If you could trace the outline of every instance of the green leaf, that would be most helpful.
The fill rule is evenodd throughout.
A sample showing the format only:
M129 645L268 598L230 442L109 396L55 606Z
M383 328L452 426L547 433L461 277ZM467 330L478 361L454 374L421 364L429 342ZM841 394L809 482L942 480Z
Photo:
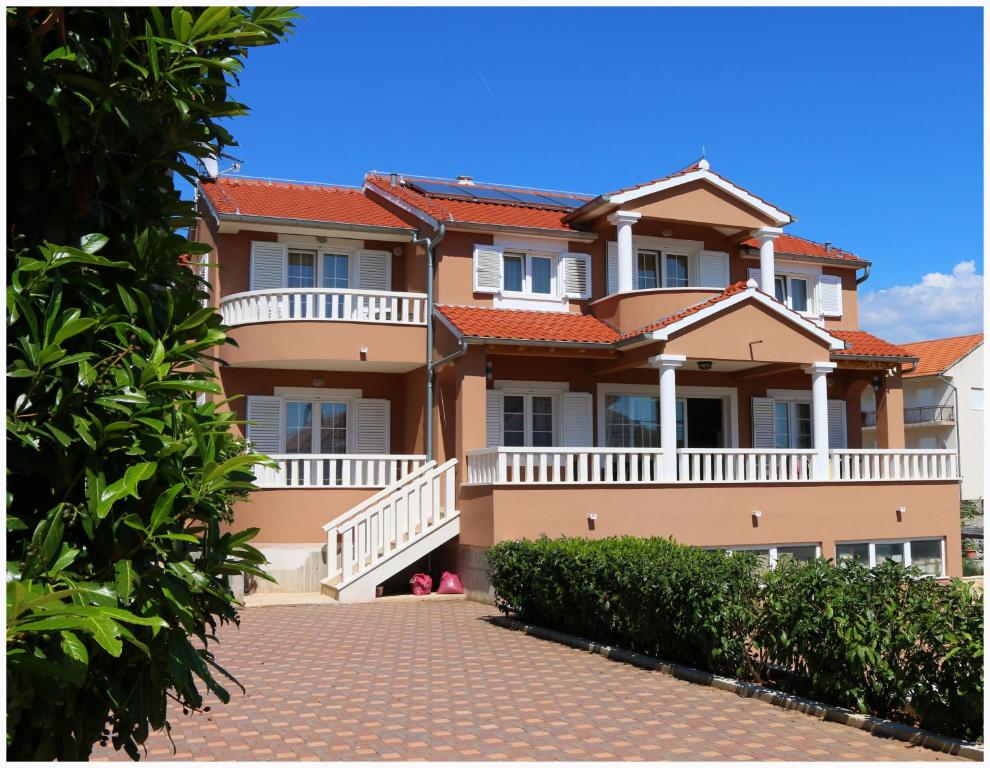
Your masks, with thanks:
M118 597L122 603L127 603L130 599L135 581L137 577L129 560L120 560L115 563L115 581Z
M91 254L95 254L103 248L110 239L103 234L97 233L92 233L83 236L80 240L80 249L86 253Z

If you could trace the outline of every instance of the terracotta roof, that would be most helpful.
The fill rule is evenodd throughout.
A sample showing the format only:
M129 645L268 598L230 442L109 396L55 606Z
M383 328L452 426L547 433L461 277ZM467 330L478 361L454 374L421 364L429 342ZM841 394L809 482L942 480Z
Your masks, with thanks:
M624 334L621 339L628 339L663 328L698 312L721 302L734 295L747 290L747 282L740 281L729 286L722 292L706 300L686 308L674 314L631 332Z
M829 329L829 333L846 342L847 348L843 350L832 351L832 355L838 357L882 357L912 359L915 355L902 346L895 345L867 332L859 330L851 330Z
M903 348L919 359L917 367L904 377L914 377L941 374L980 345L983 341L983 333L902 344Z
M437 305L437 310L464 336L481 338L570 342L594 344L611 344L619 339L619 335L613 328L594 316L564 312L554 312L461 306Z
M803 256L811 256L819 258L832 259L845 262L853 262L865 265L871 263L848 251L832 247L827 251L825 245L798 236L785 233L779 236L774 243L775 254L781 254ZM758 249L760 244L754 239L743 241L742 246Z
M222 176L214 180L200 181L200 189L218 214L234 214L385 227L412 229L410 225L357 189L334 186L279 182Z
M392 186L389 176L369 173L364 179L367 183L421 210L434 218L445 222L474 223L568 231L578 231L562 221L571 210L532 206L508 201L504 203L463 200L424 194L402 183ZM523 189L519 188L480 185L491 189ZM401 180L415 182L416 178L399 176ZM557 196L579 197L568 193Z

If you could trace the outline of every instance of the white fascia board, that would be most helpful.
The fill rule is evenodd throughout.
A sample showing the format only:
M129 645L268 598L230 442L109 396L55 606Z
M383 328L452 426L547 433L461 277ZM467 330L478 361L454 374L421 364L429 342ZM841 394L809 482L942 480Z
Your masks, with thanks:
M622 205L630 201L661 191L699 180L707 181L771 218L779 225L791 223L792 219L788 214L768 204L718 176L708 171L700 169L680 176L659 181L641 188L610 196L608 200L610 205Z
M464 338L464 334L435 306L433 308L433 316L440 320L441 324L445 326L454 336L459 342Z
M792 312L756 288L749 288L744 291L695 313L676 322L652 332L649 336L658 341L667 341L671 335L707 318L714 316L748 299L753 299L762 304L793 324L805 330L829 345L830 350L841 350L845 348L844 342L813 323Z
M438 220L411 204L389 193L379 185L370 183L366 181L364 184L364 189L380 196L387 200L391 203L422 220L428 224L435 230L439 229L439 224Z

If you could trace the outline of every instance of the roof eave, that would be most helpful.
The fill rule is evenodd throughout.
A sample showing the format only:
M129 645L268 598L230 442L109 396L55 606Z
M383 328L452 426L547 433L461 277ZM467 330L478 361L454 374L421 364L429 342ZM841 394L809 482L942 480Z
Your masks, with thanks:
M329 229L377 234L407 234L411 236L415 233L415 229L411 227L395 227L378 225L358 224L325 220L317 220L286 217L275 217L259 215L220 213L217 221L226 222L252 224L281 225L317 229Z
M445 223L447 230L495 232L503 232L513 234L547 237L562 239L592 242L598 238L598 233L575 230L563 230L543 228L464 221L449 221Z
M792 254L775 250L775 257L782 260L825 264L838 267L861 268L872 266L872 262L858 257L851 259L838 257L816 256L801 254ZM759 259L758 250L749 246L742 246L747 252L742 257L746 259Z

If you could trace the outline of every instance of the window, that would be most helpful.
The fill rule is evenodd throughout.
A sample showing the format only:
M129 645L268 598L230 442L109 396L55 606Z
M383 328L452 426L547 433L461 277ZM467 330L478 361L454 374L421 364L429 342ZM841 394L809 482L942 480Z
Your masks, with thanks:
M665 283L665 287L671 288L684 287L688 287L688 257L685 255L671 254L667 254L665 261L666 270Z
M765 571L774 568L780 563L786 560L792 560L798 562L809 562L821 556L819 544L798 544L796 545L740 546L725 547L724 551L731 552L750 551L756 554L760 564L758 570Z
M647 250L639 249L637 253L637 289L651 289L659 287L660 283L660 270L659 253L654 250Z
M348 452L347 438L348 406L346 402L319 401L300 401L286 400L285 405L285 453L308 454L342 454ZM314 408L319 414L319 424L313 424Z
M288 257L287 288L311 288L316 286L316 251L289 250Z
M520 252L504 252L502 257L503 289L506 293L518 293L542 296L552 296L556 294L556 260L554 256Z
M873 567L885 561L892 561L908 567L917 567L922 575L939 577L944 575L943 539L921 539L917 540L836 543L836 562L854 561L868 567Z
M321 283L322 287L333 288L340 288L345 289L349 287L349 257L345 254L323 253L323 270Z
M812 426L812 403L803 402L775 401L773 406L774 414L774 447L778 449L785 449L794 448L805 449L813 447Z
M659 398L646 395L605 395L605 419L606 447L620 447L655 448L660 446L659 415Z
M983 399L983 387L971 387L970 402L972 410L984 410Z
M795 311L805 314L818 314L813 306L814 284L814 278L803 275L777 274L774 281L775 297L779 301Z
M552 447L555 443L554 396L547 394L525 394L505 393L503 399L503 445L513 447L531 446L536 447Z

